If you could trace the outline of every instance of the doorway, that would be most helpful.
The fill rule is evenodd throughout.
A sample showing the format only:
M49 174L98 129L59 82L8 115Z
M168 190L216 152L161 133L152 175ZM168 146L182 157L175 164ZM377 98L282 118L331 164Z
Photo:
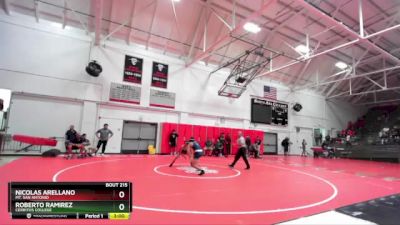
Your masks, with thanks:
M277 153L278 148L277 141L277 133L271 133L265 132L264 135L264 141L263 146L264 144L264 150L263 154L266 155L276 155Z
M292 150L291 154L300 155L301 155L302 151L302 144L303 138L306 142L306 151L310 154L309 150L313 145L313 130L314 129L310 128L297 127L296 132L296 139L294 144L294 148Z
M153 123L149 123L130 121L124 121L123 127L121 147L121 153L128 154L148 154L148 146L151 145L156 146L157 124Z

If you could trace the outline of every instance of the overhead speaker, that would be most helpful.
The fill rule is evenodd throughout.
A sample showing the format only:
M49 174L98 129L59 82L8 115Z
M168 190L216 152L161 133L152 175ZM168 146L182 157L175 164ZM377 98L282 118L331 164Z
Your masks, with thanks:
M293 110L297 112L301 111L302 107L302 105L298 103L297 103L293 106Z
M242 83L246 81L246 78L242 77L238 77L237 79L236 77L236 82L238 83Z
M86 72L90 75L94 77L98 77L102 71L102 68L100 64L99 64L94 60L90 62L89 63L86 67Z

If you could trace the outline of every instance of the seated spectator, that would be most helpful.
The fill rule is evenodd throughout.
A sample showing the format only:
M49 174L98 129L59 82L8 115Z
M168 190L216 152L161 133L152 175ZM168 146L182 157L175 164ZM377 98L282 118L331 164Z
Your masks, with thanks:
M255 153L255 158L261 158L260 156L261 140L257 135L254 145Z
M85 151L83 151L87 154L85 155L91 156L91 157L97 153L97 148L91 147L89 146L91 145L89 140L86 138L86 134L82 134L80 137L81 141L82 139L82 144L85 148Z
M71 151L74 149L79 149L80 151L79 150L80 157L86 157L86 153L85 146L83 143L86 142L87 139L85 137L81 138L83 137L77 133L76 132L75 138L69 141L67 148L67 152L66 157L67 159L71 159L72 157L73 152Z
M222 141L221 143L220 139L217 139L217 140L214 147L213 155L218 156L222 156L223 150L223 146L224 148Z
M76 139L76 135L77 133L75 129L74 130L74 125L70 125L69 130L68 129L65 135L65 146L67 150L68 145L72 140Z
M260 152L259 148L255 142L254 144L250 145L249 150L249 156L255 155L254 156L254 158L258 159L262 158L260 156Z
M206 156L211 156L213 152L214 148L214 146L212 140L208 138L205 143L205 146L204 151Z

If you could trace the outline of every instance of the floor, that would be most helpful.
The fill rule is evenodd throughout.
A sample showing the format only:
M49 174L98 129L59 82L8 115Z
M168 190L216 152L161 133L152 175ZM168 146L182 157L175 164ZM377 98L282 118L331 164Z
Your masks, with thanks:
M7 210L7 182L12 181L127 181L133 182L133 211L129 221L102 220L71 220L57 221L57 224L271 224L285 222L333 210L345 206L379 197L400 193L400 164L343 159L317 159L294 156L266 156L262 159L250 159L251 169L246 171L243 161L239 161L235 168L231 169L227 166L234 158L201 157L200 164L206 168L206 175L198 176L188 165L188 160L178 159L173 167L167 167L174 157L170 156L127 155L107 155L103 157L66 160L61 158L22 157L0 167L0 224L29 224L30 220L11 220ZM35 220L35 224L54 224L55 220Z

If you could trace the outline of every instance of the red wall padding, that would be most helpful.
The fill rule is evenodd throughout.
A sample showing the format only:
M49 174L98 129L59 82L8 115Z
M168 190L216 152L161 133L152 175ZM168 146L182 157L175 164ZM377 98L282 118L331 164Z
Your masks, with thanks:
M238 132L242 131L245 137L249 135L251 138L253 144L257 136L259 136L263 143L263 131L251 130L239 129L222 127L206 126L186 124L164 123L162 125L162 131L161 138L162 136L161 145L161 154L170 154L169 141L169 136L173 129L177 130L179 137L178 136L177 147L179 148L183 145L185 141L189 141L190 137L194 137L198 141L201 146L204 146L207 138L211 138L215 142L222 132L226 135L228 134L231 136L232 144L232 149L231 154L235 154L238 149L237 141L238 137ZM264 149L263 145L261 145L260 154L262 154Z

